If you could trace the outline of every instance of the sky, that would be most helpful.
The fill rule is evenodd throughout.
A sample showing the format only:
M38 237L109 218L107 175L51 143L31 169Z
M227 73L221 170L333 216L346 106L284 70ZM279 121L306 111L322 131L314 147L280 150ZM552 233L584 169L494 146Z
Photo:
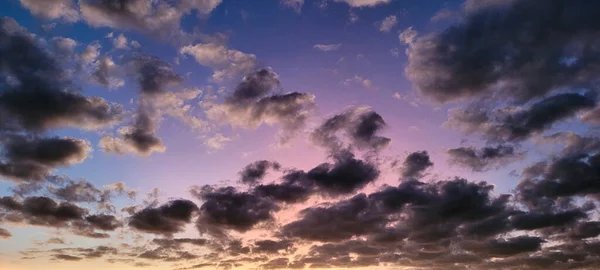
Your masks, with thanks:
M596 269L600 262L600 222L597 208L600 198L600 106L597 99L600 79L600 2L586 0L138 0L4 0L0 5L0 269L16 270L47 269L396 269L443 270L480 269L522 270L547 269Z

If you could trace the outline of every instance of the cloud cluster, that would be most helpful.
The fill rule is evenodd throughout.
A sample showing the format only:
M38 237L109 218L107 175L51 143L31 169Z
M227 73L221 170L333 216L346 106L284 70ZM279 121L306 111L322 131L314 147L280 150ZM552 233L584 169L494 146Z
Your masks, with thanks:
M480 172L499 167L522 158L524 153L517 151L513 146L507 145L499 145L497 146L488 146L477 149L473 147L461 147L450 149L446 152L449 156L449 163L463 166L472 170Z
M304 127L309 114L313 108L315 96L311 94L295 92L280 94L272 93L275 88L279 86L279 78L277 74L269 69L261 69L248 74L236 87L233 93L227 96L223 104L212 104L206 113L209 119L224 124L229 124L236 127L255 128L262 124L278 124L281 130L279 136L279 144L285 144L297 133Z

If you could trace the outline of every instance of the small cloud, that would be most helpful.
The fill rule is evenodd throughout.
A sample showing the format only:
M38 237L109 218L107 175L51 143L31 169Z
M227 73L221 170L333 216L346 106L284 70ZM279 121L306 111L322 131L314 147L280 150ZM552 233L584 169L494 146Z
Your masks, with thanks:
M336 51L340 49L342 45L342 43L337 43L339 44L317 44L313 46L313 48L321 51L328 52L332 51Z
M213 150L222 149L228 142L232 141L232 139L221 134L222 133L217 133L216 135L212 137L207 139L204 143L207 147Z
M285 7L293 9L295 12L300 13L301 13L301 10L304 4L304 0L280 0L280 3Z
M400 100L402 99L402 95L401 97L400 93L396 92L391 96L394 98Z
M399 57L400 53L400 50L397 48L393 48L390 50L390 54L395 57Z
M416 126L410 126L408 129L411 131L420 131L420 128Z
M412 28L413 27L409 27L404 30L400 32L398 37L401 43L404 44L408 45L412 44L415 40L418 34L419 33Z
M397 25L397 17L394 15L393 15L386 17L380 24L380 29L379 27L380 32L389 32L391 31L393 27Z

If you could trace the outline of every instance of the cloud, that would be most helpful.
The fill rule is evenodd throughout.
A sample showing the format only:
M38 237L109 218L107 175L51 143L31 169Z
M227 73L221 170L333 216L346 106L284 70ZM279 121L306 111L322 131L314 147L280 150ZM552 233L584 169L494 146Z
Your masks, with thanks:
M60 19L66 22L75 22L79 20L79 14L77 6L73 0L49 0L45 1L31 0L20 0L21 5L26 8L30 10L34 15L47 19Z
M213 149L222 149L225 145L226 144L232 140L231 138L225 136L220 133L218 133L213 136L207 139L204 143L208 148Z
M0 229L0 239L9 239L13 236L12 235L8 230L1 228Z
M399 33L398 37L401 44L410 45L414 43L417 38L418 34L418 32L411 27L409 27L399 32Z
M283 94L271 94L275 87L279 86L279 79L277 74L269 69L262 69L251 73L244 78L237 86L232 94L226 96L224 103L220 104L213 104L207 109L206 113L209 119L220 124L229 124L236 127L255 128L262 124L278 124L281 130L278 137L278 145L284 145L296 134L304 127L307 119L314 106L314 95L310 94L295 92Z
M155 125L151 116L141 110L132 126L124 127L119 130L119 137L103 136L98 145L103 149L103 151L108 153L125 154L149 155L155 152L164 152L166 149L161 139L157 137Z
M1 141L3 148L3 162L0 163L0 175L17 182L38 181L45 180L56 167L68 167L83 162L91 151L91 147L87 141L68 137L62 138L52 138L24 137L15 135L2 138Z
M536 102L526 107L507 107L490 112L485 108L468 108L464 110L454 110L449 112L449 119L446 125L463 131L467 133L481 133L486 138L491 141L503 142L510 141L522 141L549 129L557 122L561 120L571 118L578 112L592 109L596 103L596 98L594 94L562 93L544 99Z
M420 152L414 152L408 155L402 165L401 170L401 175L402 179L417 179L423 177L424 172L428 169L433 166L433 164L430 159L429 155L425 150Z
M337 43L339 44L317 44L313 46L313 48L324 52L336 51L340 49L342 45L342 43Z
M114 124L122 120L122 109L119 105L110 103L99 97L86 97L73 90L73 86L66 73L60 66L55 58L32 39L29 34L12 19L3 17L0 21L0 38L6 41L0 50L4 63L1 69L19 83L4 82L6 86L0 97L0 110L4 114L1 129L22 129L34 131L44 131L51 128L68 127L75 127L87 129L96 129Z
M225 45L210 43L183 46L178 53L186 55L191 55L199 64L213 69L213 81L220 82L227 79L233 79L240 75L246 74L253 70L257 64L256 56L252 54L247 54L237 50L227 48Z
M133 228L140 231L156 234L171 235L175 233L183 231L185 225L191 222L192 216L198 211L198 207L192 202L188 200L174 200L158 207L147 207L135 213L130 217L128 225Z
M449 155L449 163L465 167L477 172L480 172L499 167L520 159L524 157L524 153L516 151L515 147L508 145L498 145L494 147L492 146L483 147L479 149L472 147L462 147L450 149L445 152Z
M354 77L350 78L347 79L343 81L343 84L347 86L351 85L353 83L357 83L361 84L364 88L369 89L374 89L374 87L372 82L370 79L366 79L361 76L355 75Z
M95 1L85 0L80 2L81 16L90 26L97 27L109 27L124 30L136 30L147 34L151 34L163 39L169 39L177 41L183 41L193 39L192 34L186 33L180 28L180 23L184 15L189 14L194 10L203 15L207 15L221 3L221 0L185 0L174 3L169 1L162 1L128 0L118 4L107 0Z
M381 23L379 28L380 32L390 32L392 28L396 26L397 24L397 18L395 15L391 15L387 17L381 22Z
M325 147L333 152L337 152L344 148L343 142L337 134L341 132L350 139L350 145L359 149L366 149L379 150L385 147L391 143L391 139L378 135L387 126L383 117L368 107L356 107L345 112L334 116L327 119L311 133L310 138L316 144Z
M249 184L252 185L257 183L263 179L266 175L268 169L279 170L281 166L278 162L272 162L265 160L261 160L248 165L239 173L240 177L240 181L245 184Z
M208 233L216 237L224 237L228 234L224 231L229 229L241 232L245 232L262 222L266 222L272 219L272 213L279 210L279 207L271 200L246 192L239 192L234 187L216 188L208 186L204 186L195 191L198 198L204 201L200 209L200 216L198 220L197 227L200 232Z
M572 44L581 44L581 49L597 42L590 34L600 31L600 22L595 13L590 11L598 8L599 3L593 2L586 3L557 1L547 2L513 1L496 2L490 1L469 1L462 12L459 20L446 30L425 35L417 39L408 50L409 62L406 73L421 94L439 102L446 102L462 99L472 99L492 96L498 99L521 102L541 97L559 90L588 88L592 86L599 71L595 63L599 53L598 49L582 50L572 47ZM557 9L564 14L579 14L576 16L556 16ZM568 64L565 59L572 59L574 63ZM513 44L510 48L505 45Z
M123 79L117 77L119 67L115 64L110 56L104 56L99 60L95 62L95 69L91 76L91 80L100 84L110 89L114 89L118 88L123 87L125 83Z
M392 0L334 0L334 2L342 2L347 4L351 7L372 7L384 4L390 3Z

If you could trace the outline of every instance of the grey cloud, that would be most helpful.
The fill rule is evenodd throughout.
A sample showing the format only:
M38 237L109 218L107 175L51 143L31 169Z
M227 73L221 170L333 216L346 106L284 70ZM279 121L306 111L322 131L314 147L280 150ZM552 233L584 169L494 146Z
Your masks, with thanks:
M16 82L9 82L2 80L5 89L0 96L0 110L5 115L2 129L23 129L35 131L44 131L51 128L64 127L76 127L88 129L95 129L120 122L122 118L122 106L110 103L99 97L86 97L73 90L73 86L65 72L59 65L56 59L32 39L29 33L24 30L12 18L1 18L0 23L0 38L6 41L0 50L0 56L3 64L1 70L12 76Z
M502 99L510 99L522 101L542 96L557 90L588 87L597 81L599 49L593 45L597 42L593 33L600 31L600 22L597 11L600 7L597 2L556 0L548 1L522 1L499 1L494 4L467 5L460 19L445 30L422 36L413 43L408 50L409 62L406 72L421 93L437 101L444 102L464 98L473 98L492 95Z
M16 136L6 136L0 140L3 147L4 161L0 163L0 175L17 182L37 181L44 180L48 177L54 168L59 167L66 167L83 162L87 157L91 149L88 142L73 138L48 138L26 137L14 135Z
M196 191L198 197L204 201L200 209L200 216L198 220L197 226L200 232L206 232L218 237L222 237L226 236L225 230L231 229L241 232L245 232L262 222L266 222L272 219L272 213L279 210L279 206L273 201L267 198L261 197L249 192L241 192L232 187L216 188L205 186Z
M487 170L500 167L523 157L524 153L518 152L513 146L507 145L498 145L496 146L487 146L478 149L474 147L460 147L447 150L446 152L449 156L449 163L465 167L477 172L487 171Z
M433 164L430 159L429 155L425 150L420 152L414 152L408 155L402 165L401 170L401 175L402 179L408 179L417 178L417 179L422 177L424 172L429 168L433 166Z
M279 136L279 144L285 144L297 133L304 127L309 114L314 106L314 95L310 94L294 92L283 94L270 94L279 84L279 79L277 74L269 69L262 69L251 73L244 78L238 85L233 93L225 98L224 104L214 104L209 107L206 113L209 119L224 124L248 128L255 128L262 124L278 124L281 129Z
M383 148L391 143L391 139L379 135L379 133L387 126L382 116L366 107L359 107L347 111L341 114L336 115L326 120L316 129L310 135L312 141L318 145L325 147L334 152L340 151L344 148L343 141L336 135L342 131L350 139L351 145L361 149L369 149L378 150Z
M192 216L198 211L198 207L193 202L186 200L174 200L158 207L147 207L133 214L129 220L129 226L140 231L155 234L172 235L172 234L183 231L185 225L191 222Z
M255 184L262 180L266 175L268 169L279 170L281 166L279 163L265 160L261 160L248 165L240 172L240 181L245 184Z
M593 108L596 103L596 99L595 94L562 93L557 95L551 96L531 104L525 108L513 108L509 107L488 112L485 108L469 108L465 110L455 110L450 112L449 119L446 125L459 129L468 133L478 132L483 134L488 140L501 142L508 141L521 141L527 139L532 136L550 129L556 122L572 117L578 112Z

